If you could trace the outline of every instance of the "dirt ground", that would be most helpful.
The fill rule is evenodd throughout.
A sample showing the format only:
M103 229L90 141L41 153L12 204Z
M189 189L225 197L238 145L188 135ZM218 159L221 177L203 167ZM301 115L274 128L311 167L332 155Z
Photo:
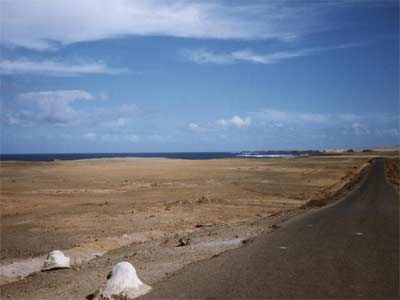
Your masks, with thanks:
M69 250L75 255L89 249L94 249L100 253L83 262L75 260L73 270L62 270L51 273L36 273L24 279L1 286L1 296L12 299L82 299L97 288L116 262L126 260L133 262L144 280L150 283L156 282L184 265L242 245L250 238L266 230L273 230L273 225L296 213L296 209L312 200L325 198L344 186L368 162L370 156L343 156L260 159L178 160L139 158L44 162L1 162L1 252L0 268L43 255L54 249Z
M385 171L387 180L398 188L400 187L400 157L389 157L391 158L386 158L385 163Z
M193 228L197 224L232 224L252 220L302 205L309 199L325 192L357 169L367 159L346 157L312 157L288 159L231 159L202 161L157 159L109 159L36 163L26 162L3 162L1 166L1 261L42 255L55 248L67 249L82 243L94 242L105 237L118 236L128 233L160 230L168 232Z

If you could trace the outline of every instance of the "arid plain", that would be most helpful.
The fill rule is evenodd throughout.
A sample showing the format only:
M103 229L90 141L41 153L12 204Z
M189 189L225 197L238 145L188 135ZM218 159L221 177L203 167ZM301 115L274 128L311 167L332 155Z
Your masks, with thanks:
M40 255L56 248L67 249L81 243L94 242L102 238L138 232L159 231L168 233L173 231L193 228L197 224L232 224L249 221L300 206L310 199L323 196L326 192L339 186L341 181L356 171L367 159L363 157L309 157L286 159L233 159L211 160L125 159L109 159L31 163L27 162L3 162L1 175L2 193L1 209L2 225L2 236L1 259L5 260Z
M100 286L113 263L123 260L131 261L138 269L139 274L150 284L161 279L187 264L242 245L248 239L263 231L272 230L276 223L298 212L308 203L318 206L331 198L364 168L368 165L371 155L339 155L331 156L261 159L184 160L147 158L100 159L72 161L36 162L1 162L1 267L42 256L55 249L71 251L74 266L72 270L61 270L51 273L37 273L20 280L9 280L2 275L2 295L17 299L33 297L50 299L56 295L65 299L83 298ZM58 285L55 280L65 280Z

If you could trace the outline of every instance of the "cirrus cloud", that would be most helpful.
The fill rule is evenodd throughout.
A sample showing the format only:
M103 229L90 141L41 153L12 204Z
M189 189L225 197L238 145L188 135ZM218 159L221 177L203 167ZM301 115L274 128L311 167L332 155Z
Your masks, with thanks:
M20 0L3 0L2 5L2 34L1 44L11 46L19 46L39 50L51 50L63 45L86 41L93 41L102 39L128 35L139 36L166 36L190 38L235 39L270 39L289 40L320 29L324 14L330 7L316 3L309 4L293 3L286 5L285 1L268 1L249 3L233 3L225 1L161 0L137 0L133 1L125 0L104 1L94 0L61 0L57 1L47 0L26 1Z
M270 52L272 53L257 53L250 49L243 49L225 53L221 52L217 52L203 48L197 49L183 49L177 52L180 56L189 61L200 64L210 63L217 64L230 64L242 62L246 62L258 64L271 64L286 60L317 54L321 52L351 48L364 46L366 45L381 40L379 39L375 39L367 42L342 44L333 46L317 47L313 48Z
M32 74L36 74L50 76L72 76L90 74L102 74L115 75L125 73L128 71L124 69L111 68L101 62L93 63L73 64L59 61L49 60L43 60L39 61L37 60L20 59L16 60L4 60L0 61L0 74L3 75Z

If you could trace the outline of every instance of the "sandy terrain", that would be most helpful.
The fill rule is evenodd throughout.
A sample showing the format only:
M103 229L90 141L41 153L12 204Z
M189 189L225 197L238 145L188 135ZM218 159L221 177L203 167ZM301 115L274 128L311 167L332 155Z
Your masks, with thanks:
M391 157L386 159L385 164L386 166L385 171L387 180L398 188L400 187L400 157Z
M1 253L2 283L9 281L4 275L6 268L33 258L37 259L54 249L67 250L76 266L71 270L62 270L51 273L37 273L17 282L2 285L1 290L2 295L11 299L83 299L100 286L108 272L117 261L126 260L133 262L144 280L152 284L186 264L215 255L223 251L241 246L247 239L267 230L273 230L273 225L296 213L298 208L310 202L329 197L344 186L369 160L369 156L335 156L331 157L311 157L276 159L229 159L198 161L190 160L146 159L109 159L53 162L49 163L3 162L1 166Z

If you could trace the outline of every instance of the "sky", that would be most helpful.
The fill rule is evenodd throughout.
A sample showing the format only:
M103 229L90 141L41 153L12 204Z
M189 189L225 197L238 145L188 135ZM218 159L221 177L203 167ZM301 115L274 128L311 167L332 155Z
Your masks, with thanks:
M400 144L399 111L399 2L390 0L274 1L256 1L116 0L112 1L92 0L0 0L2 34L0 41L1 153L160 152L223 151L373 147Z

